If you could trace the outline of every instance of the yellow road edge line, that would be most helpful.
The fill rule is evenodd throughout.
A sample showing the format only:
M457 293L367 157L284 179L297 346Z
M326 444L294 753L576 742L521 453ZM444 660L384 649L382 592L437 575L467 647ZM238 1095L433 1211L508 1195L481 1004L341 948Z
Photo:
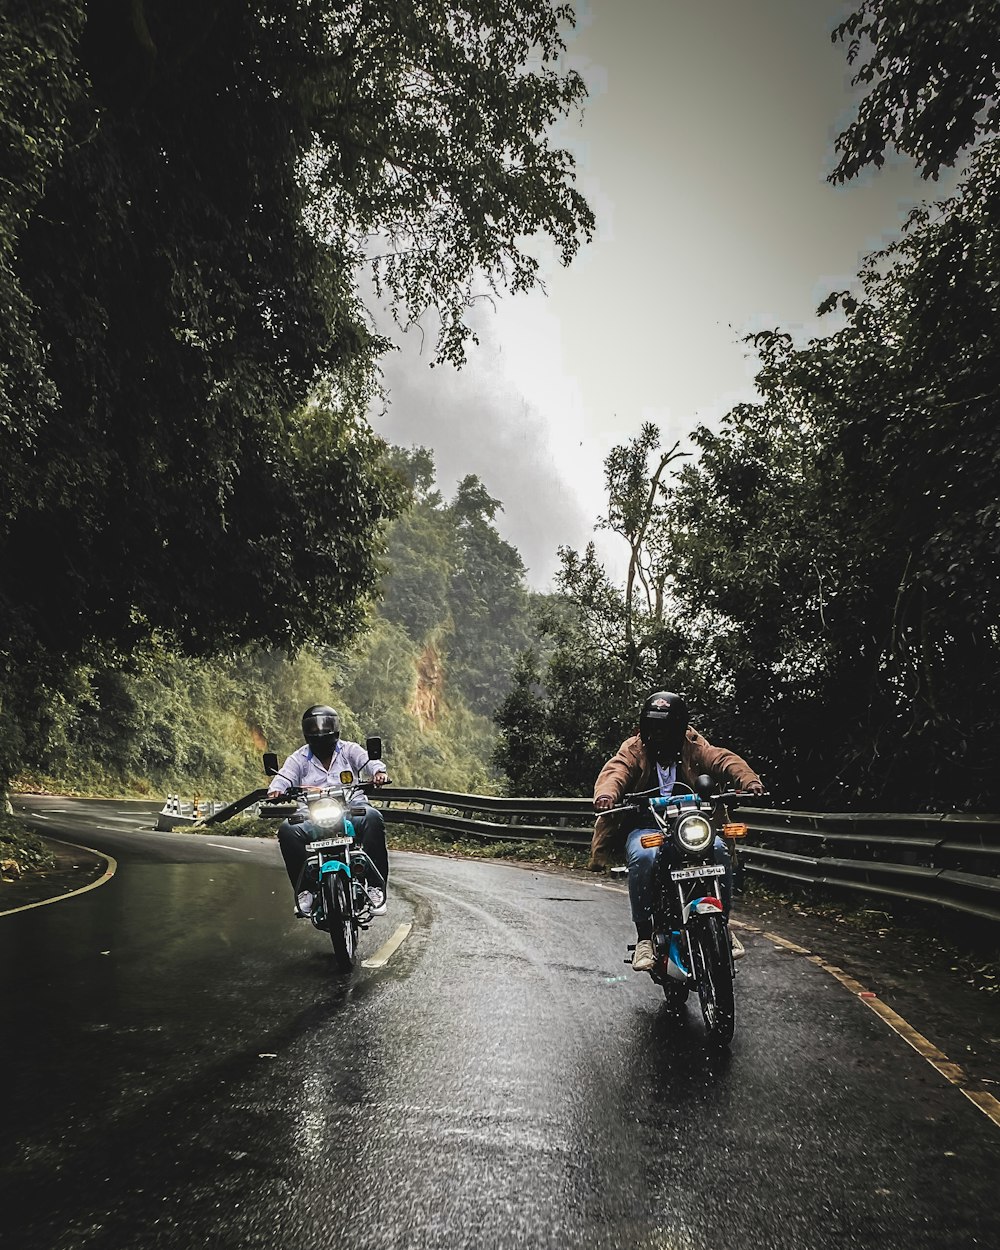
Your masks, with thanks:
M94 889L108 882L115 874L117 870L117 862L112 856L88 847L44 835L46 839L96 855L106 861L107 867L103 875L99 878L85 886L70 892L0 912L0 917L14 914L71 898Z
M368 959L362 961L362 968L380 968L385 966L391 956L399 947L409 934L413 927L412 923L400 924L391 937Z
M1000 1102L989 1092L970 1086L970 1078L962 1066L952 1061L933 1043L909 1024L906 1020L855 979L836 966L829 964L819 956L809 955L807 960L831 975L873 1012L942 1076L963 1094L1000 1129Z
M762 931L762 937L796 954L807 956L812 955L809 950L791 941L769 931Z
M985 1091L963 1088L962 1093L1000 1128L1000 1102L991 1094Z

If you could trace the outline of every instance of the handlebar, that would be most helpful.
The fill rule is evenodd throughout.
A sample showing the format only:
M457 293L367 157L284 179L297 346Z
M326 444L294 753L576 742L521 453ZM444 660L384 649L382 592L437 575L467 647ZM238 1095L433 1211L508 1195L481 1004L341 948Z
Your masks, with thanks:
M685 794L661 795L658 789L651 789L646 791L634 792L622 796L622 801L616 806L598 810L599 816L620 812L633 812L648 808L650 799L663 798L676 800L690 798L700 799L706 803L734 803L744 799L759 799L769 796L767 791L756 793L740 790L723 791L713 794L700 796L692 792Z
M374 781L361 781L321 787L311 787L289 786L288 789L273 797L267 797L264 801L270 803L277 803L286 802L309 796L318 797L337 795L360 790L367 794L392 783L388 780L377 787Z

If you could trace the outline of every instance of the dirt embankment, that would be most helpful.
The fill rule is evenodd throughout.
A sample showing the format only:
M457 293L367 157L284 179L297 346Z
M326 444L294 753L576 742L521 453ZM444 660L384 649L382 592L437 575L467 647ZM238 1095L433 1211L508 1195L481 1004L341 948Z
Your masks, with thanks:
M417 682L410 708L410 713L416 717L422 730L432 727L438 722L443 706L444 682L444 668L440 654L433 643L428 643L419 657L417 664Z

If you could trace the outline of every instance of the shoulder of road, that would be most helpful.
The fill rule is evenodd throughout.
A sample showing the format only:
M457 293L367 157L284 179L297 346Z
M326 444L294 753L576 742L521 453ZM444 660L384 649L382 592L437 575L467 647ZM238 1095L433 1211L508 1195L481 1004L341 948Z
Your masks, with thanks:
M55 857L55 866L44 871L26 872L10 879L4 877L0 882L0 914L74 893L95 881L107 871L109 861L106 856L90 850L47 837L43 839Z

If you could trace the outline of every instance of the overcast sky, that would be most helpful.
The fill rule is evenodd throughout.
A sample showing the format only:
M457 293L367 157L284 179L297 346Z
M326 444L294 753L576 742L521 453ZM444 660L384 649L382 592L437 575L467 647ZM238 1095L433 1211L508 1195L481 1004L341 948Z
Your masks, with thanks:
M852 95L842 46L830 43L830 31L851 6L826 0L588 0L578 4L579 24L569 43L570 63L585 76L590 94L583 114L560 135L577 156L580 186L598 216L598 236L567 269L547 267L547 292L508 298L476 318L481 341L462 370L430 366L430 346L411 334L385 366L392 407L375 427L392 442L432 447L445 494L466 473L476 473L504 506L499 529L521 550L533 586L549 586L559 544L582 547L592 536L615 574L624 572L623 544L592 532L604 504L602 461L608 450L653 419L670 442L753 395L754 359L741 340L748 331L779 325L803 337L825 331L813 313L827 291L848 285L864 255L894 238L910 206L951 186L925 183L903 162L843 189L824 180L834 164L833 141L849 117Z

